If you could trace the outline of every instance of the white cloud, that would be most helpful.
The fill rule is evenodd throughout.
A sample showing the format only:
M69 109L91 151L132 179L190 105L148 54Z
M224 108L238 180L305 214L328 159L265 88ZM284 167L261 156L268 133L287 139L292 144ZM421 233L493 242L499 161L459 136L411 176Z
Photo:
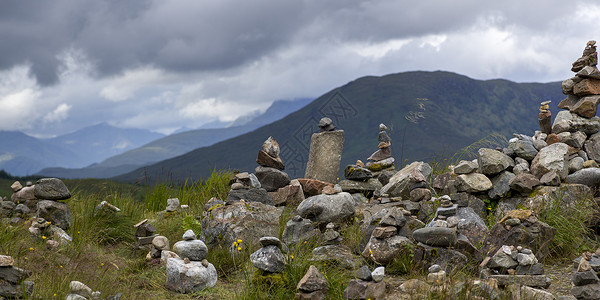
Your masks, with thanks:
M68 104L64 103L63 103L58 106L51 112L47 114L43 117L43 122L46 123L50 123L57 122L65 120L68 116L69 110L70 110L72 106Z

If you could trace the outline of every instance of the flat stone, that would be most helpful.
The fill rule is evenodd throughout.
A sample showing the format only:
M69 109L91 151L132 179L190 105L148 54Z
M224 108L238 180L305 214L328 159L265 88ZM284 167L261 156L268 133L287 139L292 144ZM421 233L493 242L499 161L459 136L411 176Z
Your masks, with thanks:
M239 201L243 199L247 202L257 202L269 205L274 205L274 200L265 189L261 188L250 188L248 189L244 189L230 190L226 200L227 204L232 204Z
M572 280L573 284L576 286L581 286L585 285L598 283L600 281L595 271L589 270L590 271L581 272L577 272L573 275Z
M363 193L368 195L372 195L375 190L381 189L382 185L376 178L371 178L365 181L346 180L342 180L338 183L342 190L342 191L350 193Z
M192 261L202 261L206 256L208 252L208 249L204 242L200 240L185 240L176 242L173 246L173 251L178 254L182 258L188 258Z
M377 238L380 239L384 239L389 238L395 235L396 235L397 231L398 231L396 227L392 226L386 226L384 227L377 227L373 230L372 235L372 236Z
M280 170L273 168L261 166L257 166L255 170L255 174L259 181L262 187L268 192L276 191L278 189L287 186L291 182L290 178L288 174Z
M457 190L472 193L483 192L492 189L493 185L489 178L483 174L477 173L473 173L469 174L463 174L458 176L456 180Z
M578 96L595 95L596 95L600 94L600 80L596 79L589 78L585 78L574 86L573 89L573 93Z
M431 175L432 169L427 163L421 162L413 162L392 176L387 184L382 187L379 194L386 194L392 197L401 197L407 200L410 196L410 187L413 182L411 173L417 171L428 181Z
M20 283L25 279L31 276L33 272L16 267L12 266L14 267L0 267L0 279L1 279L14 284L18 284Z
M518 192L522 195L529 195L533 191L534 187L540 185L540 180L533 175L526 173L518 175L511 179L509 183L510 188Z
M344 175L346 179L363 181L373 177L373 173L369 170L363 167L360 167L356 165L348 165L344 170Z
M432 246L447 247L454 245L456 241L457 235L455 230L451 228L435 227L426 227L415 230L412 234L414 239L419 242Z
M272 245L273 245L279 248L280 249L282 249L282 244L280 240L278 238L274 237L261 237L259 241L262 247L266 247Z
M472 173L478 170L479 166L477 162L462 160L454 167L454 173L458 175L463 174L467 174Z
M310 197L301 202L297 209L300 216L311 219L312 221L321 223L338 222L348 219L354 215L354 201L352 197L349 193L344 192L333 195L327 195L323 194Z
M565 179L568 174L568 152L569 146L563 143L555 143L542 149L533 160L531 166L531 173L538 178L540 178L549 171L554 170L560 175L561 179Z
M582 286L574 286L571 290L571 294L577 298L575 299L588 300L595 300L599 299L597 295L600 295L600 283L595 283L597 284L590 284Z
M36 182L34 189L34 194L37 199L44 200L63 200L71 198L71 194L66 186L63 181L57 178L42 178Z
M565 180L569 183L582 184L591 187L600 186L600 168L586 168L575 172L575 173L569 175Z
M392 167L395 161L394 157L390 157L385 159L377 161L371 161L367 163L365 167L369 170L373 172L378 172L388 168ZM377 173L374 173L374 177L375 175Z
M580 78L587 78L600 79L600 72L597 67L587 66L585 66L585 67L578 72L577 72L576 76Z
M261 166L274 168L280 170L284 170L285 166L283 162L280 157L275 157L271 156L264 151L263 150L259 150L256 161Z

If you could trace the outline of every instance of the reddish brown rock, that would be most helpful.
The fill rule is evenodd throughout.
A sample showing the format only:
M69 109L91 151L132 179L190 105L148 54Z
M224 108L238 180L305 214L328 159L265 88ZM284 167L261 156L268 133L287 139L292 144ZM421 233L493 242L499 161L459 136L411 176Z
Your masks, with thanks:
M578 96L595 95L596 95L600 94L600 80L596 79L586 78L580 82L575 85L573 89L573 93Z
M550 144L558 143L559 141L558 135L554 133L548 134L546 141L547 145L552 145Z
M285 166L280 157L274 157L270 155L263 150L259 150L257 159L256 160L257 163L262 166L276 168L274 169L284 170Z
M305 199L302 187L298 180L292 180L289 185L281 188L274 192L269 192L269 194L273 200L275 206L284 205L297 205Z
M302 187L305 197L308 197L318 195L322 193L323 189L326 186L331 186L331 187L335 186L331 183L314 179L300 178L298 179L297 179L300 183Z

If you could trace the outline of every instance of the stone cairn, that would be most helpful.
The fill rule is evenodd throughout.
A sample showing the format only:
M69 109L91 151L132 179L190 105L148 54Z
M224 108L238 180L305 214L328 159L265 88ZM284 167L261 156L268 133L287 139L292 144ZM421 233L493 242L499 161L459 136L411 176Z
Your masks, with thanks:
M330 118L324 117L318 123L321 132L312 134L309 155L304 178L318 180L335 184L337 182L344 140L344 130L336 130L336 126L332 122Z
M135 235L137 242L138 249L145 251L149 251L146 257L146 261L157 264L159 263L165 265L168 258L177 257L177 255L170 251L170 243L167 237L156 234L156 228L150 223L148 223L148 219L144 219L133 226L136 230Z
M571 290L572 295L577 299L583 300L600 299L600 281L596 273L600 270L600 248L594 253L586 252L574 261L574 268L576 271L572 278L573 286Z
M275 192L282 188L287 187L290 183L290 178L288 174L283 171L285 167L283 162L279 156L280 152L279 145L276 140L270 137L262 144L262 150L259 150L257 160L256 160L259 166L255 168L255 174L262 188L263 188L268 192ZM280 205L285 203L285 201L277 201L280 203L273 203ZM288 200L285 196L282 200Z
M148 219L144 219L133 226L136 230L135 235L138 247L138 249L143 250L149 250L151 244L153 239L159 235L155 234L156 230L155 226L150 223L148 223Z
M67 295L65 299L68 300L99 300L101 295L100 291L94 291L84 283L77 281L71 281L69 285L70 290L70 294ZM116 296L112 296L107 299L114 299Z
M259 241L262 247L260 248L250 255L250 260L254 267L258 269L258 272L254 275L254 280L257 280L281 276L281 274L284 270L286 264L284 255L282 251L284 249L280 240L275 237L261 237Z
M504 245L492 256L487 258L480 264L481 271L481 277L486 279L490 278L496 280L499 286L506 286L514 284L536 288L547 288L550 284L550 279L544 275L544 267L538 260L531 249L525 248L520 246Z
M328 292L328 283L326 279L320 271L313 265L311 265L307 272L297 284L297 288L298 292L294 295L296 300L321 300L326 299Z
M387 285L385 281L383 280L385 276L385 267L381 266L376 268L371 272L367 265L363 265L356 273L356 279L351 279L343 293L344 299L381 299L385 298Z
M167 199L167 204L164 211L157 212L157 216L159 219L170 216L170 215L178 213L184 210L188 210L190 206L186 205L180 205L179 199L177 198L171 198Z
M34 282L30 281L25 281L25 279L31 276L33 272L24 270L14 266L14 259L10 256L4 255L0 255L0 298L2 299L6 298L11 299L22 299L24 295L28 300L32 294Z
M584 49L582 57L573 63L572 71L576 72L576 76L566 80L562 84L563 93L568 94L567 98L559 103L558 107L562 109L566 109L584 118L592 118L596 116L596 112L597 106L600 100L600 72L597 67L598 62L595 41L589 41Z
M204 242L198 239L192 230L188 230L183 235L183 241L178 241L173 245L174 257L167 258L166 267L167 275L166 286L168 289L182 293L191 293L199 291L205 288L215 286L218 278L215 267L205 259L208 253L208 249Z
M388 130L387 126L382 123L379 126L378 143L379 141L378 147L379 149L372 154L367 160L366 168L373 172L377 175L383 171L391 171L395 169L393 165L395 160L391 155L391 139L386 131Z

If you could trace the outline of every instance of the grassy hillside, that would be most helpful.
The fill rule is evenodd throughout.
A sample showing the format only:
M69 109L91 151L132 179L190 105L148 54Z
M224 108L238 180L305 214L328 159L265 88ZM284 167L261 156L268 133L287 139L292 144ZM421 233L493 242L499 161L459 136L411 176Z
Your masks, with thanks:
M409 72L376 77L363 77L326 93L302 109L278 121L243 135L125 174L115 179L133 182L146 175L152 178L172 178L182 180L186 178L202 178L208 176L213 169L236 169L253 171L256 166L255 159L263 141L272 135L279 143L287 171L292 177L302 177L308 157L311 134L318 131L317 122L323 116L331 117L339 129L345 130L345 140L342 161L342 167L359 159L364 160L377 149L378 124L383 122L389 127L392 140L392 152L397 161L428 160L443 153L452 153L494 132L509 137L516 132L530 133L539 128L537 116L540 101L552 100L551 109L556 115L556 105L564 98L559 83L516 83L504 80L479 81L454 73L437 71L433 72Z

